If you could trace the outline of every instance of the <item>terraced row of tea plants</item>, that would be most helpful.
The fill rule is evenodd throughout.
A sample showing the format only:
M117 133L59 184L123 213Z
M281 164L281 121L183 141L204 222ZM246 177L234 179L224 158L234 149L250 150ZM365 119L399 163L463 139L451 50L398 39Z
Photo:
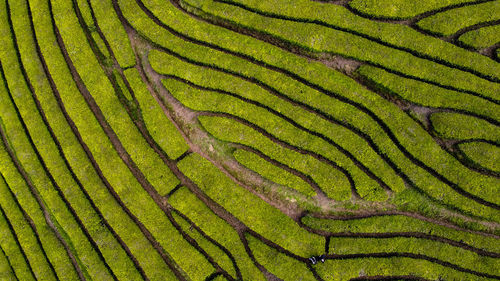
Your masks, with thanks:
M500 0L436 0L419 3L407 0L287 0L0 0L0 280L461 280L500 280L500 97L499 30Z

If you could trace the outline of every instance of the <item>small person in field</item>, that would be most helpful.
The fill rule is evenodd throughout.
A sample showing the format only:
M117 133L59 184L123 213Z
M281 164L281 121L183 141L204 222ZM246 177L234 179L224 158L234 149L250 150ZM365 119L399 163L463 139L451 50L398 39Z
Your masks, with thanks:
M313 265L317 264L318 261L321 261L323 264L325 261L325 257L326 259L325 255L321 255L319 256L313 256L308 259L311 263Z

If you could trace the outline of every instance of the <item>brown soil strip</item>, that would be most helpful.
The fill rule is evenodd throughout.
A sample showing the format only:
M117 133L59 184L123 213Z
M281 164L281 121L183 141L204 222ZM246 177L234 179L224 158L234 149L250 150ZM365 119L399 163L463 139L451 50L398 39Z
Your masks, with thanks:
M346 58L338 55L333 57L329 56L324 59L320 59L321 62L325 65L333 69L340 71L345 74L349 76L354 74L354 73L363 63L354 59Z
M292 73L288 73L286 70L278 69L261 62L256 62L257 64L261 64L268 68L275 70L280 71L297 80L307 85L331 95L334 93L330 93L319 86L315 85ZM245 55L234 53L230 51L225 50L217 46L209 46L209 47L217 49L227 53L241 57L247 59ZM182 37L186 40L191 41L197 44L206 45L208 43L200 42L195 39ZM176 32L171 30L168 26L162 26L171 32L179 36L183 36ZM124 24L128 25L127 20L121 14L121 19ZM363 110L364 108L360 105L354 105L364 111L368 109ZM371 116L373 118L377 121L381 120L377 120L376 116ZM155 20L159 22L160 26L161 24L158 19ZM453 216L457 216L457 214L453 214ZM369 116L371 112L368 111ZM347 100L348 104L350 102ZM382 125L383 129L385 127Z
M500 42L497 42L497 43L489 47L479 50L479 54L480 53L491 58L493 60L500 63L500 59L497 54L497 51L500 47Z
M454 216L456 216L455 214Z
M203 193L200 188L180 171L176 165L169 166L169 167L179 179L183 185L187 187L192 192L207 206L218 216L225 220L229 224L239 233L240 233L248 229L245 225L230 213L228 212L214 201ZM145 83L147 88L162 109L165 115L175 126L186 140L186 136L180 128L180 125L175 122L174 121L170 111L163 103L158 94L147 77L145 72L141 66L137 64L136 68L139 72L141 78ZM118 5L117 0L113 0L113 6L132 43L139 39L136 31L132 29L131 25L127 21L123 15ZM136 56L141 50L135 50ZM137 44L136 42L133 47Z
M199 111L200 115L209 116L222 117L230 119L236 121L253 129L269 139L276 144L299 153L308 155L336 169L341 171L348 179L351 184L351 192L354 200L361 198L355 188L354 181L352 177L348 171L340 167L337 163L322 155L312 151L302 148L297 147L287 142L276 137L262 128L242 118L227 113L219 112L200 112ZM318 199L322 200L322 196L327 196L322 192L321 192ZM335 201L330 201L333 203Z
M237 226L237 229L239 230L240 234L242 230L246 228L244 225L241 224ZM73 125L72 128L72 129L76 129L73 122L69 119L68 122ZM217 208L212 208L215 206L211 205L213 206L209 206L213 209L212 210L216 209L217 211L221 211L221 209L216 207ZM192 183L188 185L192 188L194 187L194 184L191 182ZM201 196L202 198L200 199L209 199L203 196ZM79 140L81 140L81 136L78 135L80 134L76 131L78 133L77 135L79 136ZM229 215L230 218L232 215L226 212L226 215ZM189 179L185 178L189 184L190 180ZM82 144L85 148L87 146L82 142ZM199 193L194 192L199 196L201 194ZM233 225L234 224L234 220L228 220L230 221L228 222L233 221ZM89 155L92 161L94 159ZM59 96L58 102L60 102L60 98ZM61 41L59 36L58 41ZM88 148L87 147L86 152L88 152ZM62 103L60 103L60 106L62 106ZM223 213L225 210L222 209ZM65 115L67 117L68 117L66 113ZM179 173L181 172L177 170ZM62 50L65 51L65 50L66 49ZM64 54L67 55L67 53ZM94 161L93 161L94 163L96 162ZM100 170L97 171L100 172ZM57 29L56 32L57 34Z
M290 123L295 127L306 132L322 139L341 151L350 159L354 162L355 165L366 173L373 179L378 182L381 187L387 190L391 189L379 178L375 175L348 151L328 137L304 127L297 123L292 119L278 112L267 106L255 101L245 98L233 93L216 89L203 87L181 78L170 75L165 75L164 78L172 78L199 89L213 91L231 96L250 103L265 109ZM307 104L292 99L281 93L272 87L252 77L246 77L240 74L234 73L228 70L216 68L215 66L206 66L215 70L232 75L236 77L250 82L262 88L271 94L283 100L301 108L306 111L334 124L339 125L352 131L367 141L370 146L375 149L375 152L382 157L385 157L378 151L378 147L374 146L370 140L368 135L364 134L356 128L349 124L314 108ZM347 170L332 162L328 163L331 165L342 173L350 180L353 193L357 194L352 179L352 177ZM360 197L355 195L354 195L354 197Z
M292 189L276 185L266 180L237 162L230 154L227 150L221 143L210 136L204 131L200 129L201 125L197 119L197 113L193 112L172 97L161 84L161 75L157 74L150 66L144 56L141 61L146 80L154 85L152 88L159 91L158 93L161 97L155 97L158 103L164 105L163 108L169 112L172 110L174 114L168 112L168 116L175 115L173 122L177 126L181 126L182 128L177 127L193 151L199 153L210 161L229 177L234 180L265 201L286 213L295 216L298 214L296 204L271 199L255 190L266 186L278 198L283 197L283 189L288 194L293 194L294 197L301 198L301 194ZM244 182L239 178L235 178L236 175L243 177ZM182 127L188 124L191 124L190 128ZM169 166L174 172L175 168ZM163 104L165 101L168 105Z
M161 26L171 32L178 36L184 36L183 39L190 41L194 43L208 46L215 49L223 51L236 56L241 57L250 61L253 61L254 63L256 62L252 60L247 58L243 55L239 54L236 54L230 51L224 50L219 47L210 45L210 44L202 42L200 42L196 40L191 38L187 38L183 35L171 30L168 26L163 25L160 20L156 18L149 12L145 10L146 13ZM285 73L286 71L281 69L276 71L278 71L282 72L290 76L299 81L305 83L300 79L296 79L298 78L293 76L295 75L291 73ZM354 105L353 103L354 106L363 111L365 111L363 107L360 105ZM400 173L399 168L393 165L390 165L399 173ZM275 67L273 68L274 67L264 66L271 69L276 70ZM387 134L387 131L386 129L383 125L382 127ZM306 85L310 86L311 83L307 83L307 81L306 80ZM376 122L380 124L379 120L375 119ZM367 112L370 116L370 117L374 118L374 116L373 116ZM381 157L386 157L384 154L381 154ZM424 170L425 169L430 167L424 166ZM313 89L316 85L312 85ZM328 93L326 94L332 95L332 93ZM391 134L389 134L388 133L389 137L391 137ZM344 99L340 98L338 99L342 100ZM405 178L406 181L409 178ZM456 188L456 185L452 187ZM459 191L462 188L458 188ZM405 176L403 175L399 174L401 175L399 176ZM191 16L196 17L194 16L190 14ZM398 145L398 143L395 144ZM402 152L405 153L405 151ZM390 161L389 164L391 164ZM386 159L387 162L387 157Z
M319 133L310 130L304 127L285 115L259 102L246 98L234 93L218 89L204 87L191 82L182 78L170 75L166 75L162 77L177 80L187 84L194 88L207 91L211 91L234 97L245 102L249 103L264 109L281 118L300 130L304 131L317 137L321 138L333 146L346 154L348 158L352 160L356 166L365 172L380 184L384 188L390 190L390 189L382 180L377 177L366 167L349 152L329 138ZM355 188L354 182L349 172L332 161L326 163L344 174L348 179L351 185L351 193L354 198L360 198L360 197ZM272 94L277 96L282 99L300 107L312 113L317 115L317 112L307 107L303 104L285 98L280 93L269 86L264 88L264 89ZM263 87L260 83L256 85ZM248 81L253 79L244 79ZM295 148L292 150L296 150L299 148ZM316 187L312 186L315 190ZM255 83L253 80L251 83ZM319 193L323 193L321 190ZM280 95L279 97L276 93Z

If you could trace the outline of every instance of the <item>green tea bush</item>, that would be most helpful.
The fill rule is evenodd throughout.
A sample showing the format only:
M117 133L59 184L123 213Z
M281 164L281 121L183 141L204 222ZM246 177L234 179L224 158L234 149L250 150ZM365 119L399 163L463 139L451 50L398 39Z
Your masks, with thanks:
M140 107L140 111L145 124L153 138L166 153L171 158L175 159L184 153L189 147L182 136L171 121L167 117L158 103L147 90L146 86L142 81L137 69L129 69L124 72L133 90Z
M493 171L500 172L500 165L499 167L500 159L500 150L499 146L484 142L465 142L458 145L459 149L470 159L479 165L485 168L489 169Z
M243 244L237 232L225 221L212 212L206 205L185 187L182 187L174 193L168 200L171 205L186 216L209 236L215 240L231 252L241 273L243 280L253 280L260 281L265 280L263 275L254 264L246 252Z
M442 8L447 6L460 4L464 3L473 2L473 0L433 0L418 3L410 0L354 0L349 2L349 6L362 13L378 17L389 18L409 18L425 12Z
M461 35L458 39L461 43L471 47L477 50L491 46L500 41L500 25L492 25L494 26L489 26L470 31Z
M490 1L485 3L448 10L425 18L416 23L422 29L438 35L447 36L454 34L463 28L483 22L498 20L500 12L500 1Z

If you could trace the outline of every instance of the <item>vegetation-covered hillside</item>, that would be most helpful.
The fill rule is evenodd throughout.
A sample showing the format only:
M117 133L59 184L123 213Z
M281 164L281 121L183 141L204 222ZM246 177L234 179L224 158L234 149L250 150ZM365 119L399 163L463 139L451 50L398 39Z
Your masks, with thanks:
M0 280L217 280L500 280L500 0L6 0L0 0Z

